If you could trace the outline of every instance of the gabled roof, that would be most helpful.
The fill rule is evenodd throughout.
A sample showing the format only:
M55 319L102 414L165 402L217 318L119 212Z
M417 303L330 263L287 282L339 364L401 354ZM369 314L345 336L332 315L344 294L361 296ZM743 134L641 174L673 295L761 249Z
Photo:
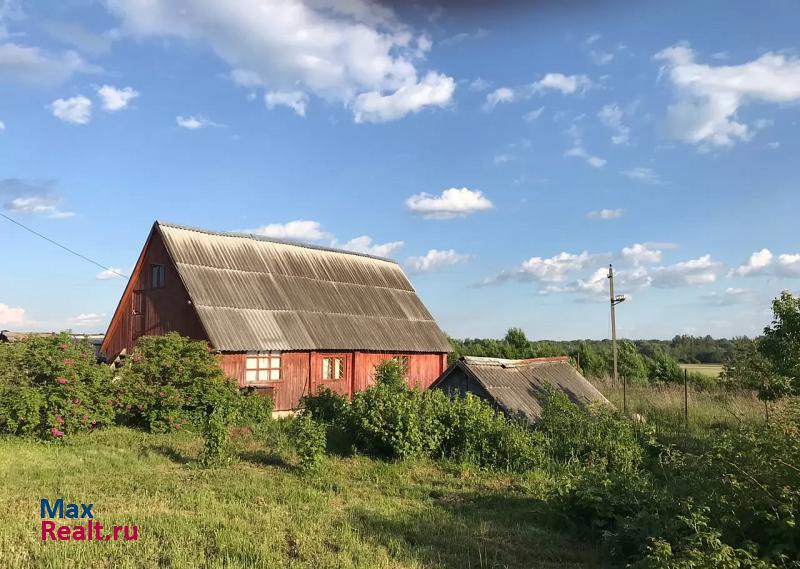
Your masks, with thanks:
M585 407L592 403L612 405L603 395L570 364L567 357L543 358L516 360L482 357L463 357L449 367L444 373L431 387L445 388L448 378L454 373L462 372L470 379L476 382L489 396L498 407L511 416L523 416L529 420L534 421L540 419L547 385L561 390L576 404Z
M159 232L213 346L220 351L326 349L425 352L450 352L449 342L421 301L398 264L387 259L351 252L242 234L214 232L156 221L154 229Z

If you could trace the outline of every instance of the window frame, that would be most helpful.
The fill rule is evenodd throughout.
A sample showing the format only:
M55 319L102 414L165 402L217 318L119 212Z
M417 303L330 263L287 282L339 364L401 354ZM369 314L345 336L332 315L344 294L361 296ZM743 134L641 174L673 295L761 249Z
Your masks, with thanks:
M150 289L161 289L166 287L166 265L158 263L150 263Z
M278 350L261 350L257 351L245 351L244 376L243 380L245 385L260 384L275 384L283 381L282 366L282 352ZM250 373L255 373L255 379L247 379ZM265 380L261 378L263 372L266 376ZM256 366L251 366L252 362ZM278 377L273 378L274 374ZM277 365L274 364L277 359Z
M332 382L347 380L348 364L348 357L344 354L326 354L321 357L319 370L320 380L324 382ZM340 377L335 377L335 362L340 359L341 361ZM331 362L328 369L333 371L332 377L325 377L326 360L330 360Z

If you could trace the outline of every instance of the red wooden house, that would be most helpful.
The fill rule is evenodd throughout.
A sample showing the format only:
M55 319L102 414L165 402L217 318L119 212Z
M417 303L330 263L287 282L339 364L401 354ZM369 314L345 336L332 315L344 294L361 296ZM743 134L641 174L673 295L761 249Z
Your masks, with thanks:
M107 331L100 351L110 360L131 352L138 337L175 331L194 339L205 340L221 355L222 368L242 386L270 389L277 411L297 408L300 397L324 386L349 396L371 384L375 365L388 358L397 358L406 366L409 383L426 389L446 368L450 344L418 297L399 265L391 260L351 252L248 235L210 231L157 222L153 226Z

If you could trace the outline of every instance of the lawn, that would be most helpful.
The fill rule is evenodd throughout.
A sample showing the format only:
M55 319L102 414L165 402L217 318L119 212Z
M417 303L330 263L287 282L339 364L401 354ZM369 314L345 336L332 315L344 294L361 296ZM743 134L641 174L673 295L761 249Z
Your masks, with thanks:
M719 377L723 369L722 364L680 364L681 368L689 371L690 373L695 372L700 373L715 378Z
M228 467L205 471L196 466L202 440L191 434L151 435L123 428L112 428L52 444L17 438L0 438L0 511L4 512L0 535L0 567L268 567L417 568L594 567L602 564L595 549L571 537L540 499L549 481L540 474L526 477L484 474L460 467L421 462L386 463L361 457L325 459L321 474L303 476L292 464L292 458L247 432L234 438L236 460ZM92 503L96 521L106 525L138 525L138 542L41 542L40 535L39 498Z

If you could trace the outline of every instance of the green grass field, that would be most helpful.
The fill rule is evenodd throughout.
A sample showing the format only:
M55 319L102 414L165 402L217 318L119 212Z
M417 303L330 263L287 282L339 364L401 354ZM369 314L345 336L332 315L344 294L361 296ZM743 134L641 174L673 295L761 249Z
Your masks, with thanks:
M680 364L681 368L693 372L701 373L710 377L717 378L721 373L724 367L720 364Z
M202 440L192 434L152 435L123 428L113 428L54 444L9 437L0 438L0 568L222 567L413 568L601 567L597 553L588 545L568 536L563 520L553 518L540 498L550 481L540 478L489 474L427 462L386 463L361 457L325 459L322 475L303 476L291 465L292 459L258 437L245 434L234 439L237 460L229 467L205 471L196 466ZM96 520L106 525L138 525L140 538L135 542L41 542L40 535L39 498L93 503Z

